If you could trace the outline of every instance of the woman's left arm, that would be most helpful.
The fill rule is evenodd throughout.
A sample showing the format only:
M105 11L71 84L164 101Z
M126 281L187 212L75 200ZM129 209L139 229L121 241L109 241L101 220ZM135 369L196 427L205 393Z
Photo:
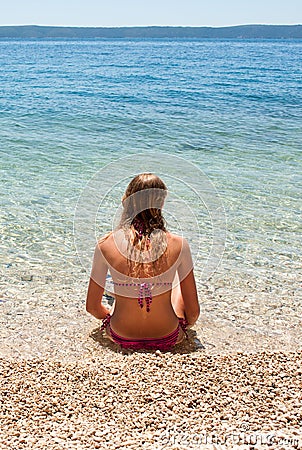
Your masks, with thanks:
M86 304L86 311L91 314L98 319L102 319L110 312L102 303L102 297L104 292L104 288L99 285L99 284L95 282L93 278L90 278L87 295Z
M102 303L102 298L104 291L108 266L100 248L100 244L97 244L95 248L91 273L89 283L86 301L86 311L88 312L98 319L102 319L110 312Z

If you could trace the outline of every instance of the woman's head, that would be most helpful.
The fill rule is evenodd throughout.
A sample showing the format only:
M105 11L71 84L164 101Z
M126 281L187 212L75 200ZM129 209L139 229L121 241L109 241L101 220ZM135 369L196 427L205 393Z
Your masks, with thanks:
M150 235L154 229L159 229L165 231L164 220L162 216L162 210L167 193L167 188L163 181L157 176L151 173L142 173L133 178L129 184L122 199L123 203L123 212L122 223L132 225L140 238L144 235Z

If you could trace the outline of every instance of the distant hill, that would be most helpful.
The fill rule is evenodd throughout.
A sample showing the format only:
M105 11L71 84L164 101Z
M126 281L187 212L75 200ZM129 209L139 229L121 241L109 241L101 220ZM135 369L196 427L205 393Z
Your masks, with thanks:
M302 39L302 25L244 25L225 27L184 27L164 26L132 27L118 27L110 28L100 27L96 28L92 27L67 27L27 25L25 26L0 26L0 39L93 39L108 38L106 39L123 38L127 39L138 38L191 38L204 39L204 38L215 39Z

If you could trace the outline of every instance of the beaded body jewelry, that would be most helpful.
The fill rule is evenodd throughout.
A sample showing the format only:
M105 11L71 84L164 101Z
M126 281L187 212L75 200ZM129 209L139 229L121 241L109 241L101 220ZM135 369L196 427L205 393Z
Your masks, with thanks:
M150 306L152 302L152 291L151 293L152 286L156 285L167 286L171 286L172 284L171 282L167 282L149 283L148 282L142 283L122 283L114 282L112 283L116 286L139 287L139 290L138 303L141 308L143 308L143 301L145 298L146 306L146 311L149 312L150 310Z

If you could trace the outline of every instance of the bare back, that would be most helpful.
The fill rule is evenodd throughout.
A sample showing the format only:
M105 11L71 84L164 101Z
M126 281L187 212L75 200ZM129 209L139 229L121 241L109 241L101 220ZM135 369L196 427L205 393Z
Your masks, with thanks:
M152 287L152 304L148 313L146 308L141 308L137 300L139 293L139 283L135 283L138 279L131 276L128 260L117 247L113 234L99 243L96 249L99 253L97 259L95 254L91 277L102 285L109 270L113 281L115 302L111 320L111 324L115 332L125 337L158 337L169 333L177 327L178 319L171 301L172 288L178 285L178 277L183 285L185 279L193 275L193 265L189 246L183 238L166 232L167 247L165 251L155 263L140 264L139 281L147 281ZM191 290L187 289L188 302L198 303L195 283L191 283Z

